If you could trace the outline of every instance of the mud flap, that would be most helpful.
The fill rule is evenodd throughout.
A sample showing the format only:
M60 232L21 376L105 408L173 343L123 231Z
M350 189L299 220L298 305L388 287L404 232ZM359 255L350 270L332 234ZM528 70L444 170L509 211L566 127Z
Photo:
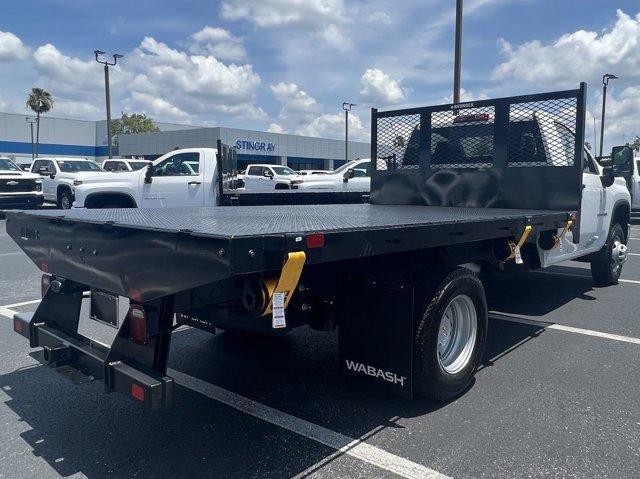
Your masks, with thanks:
M341 368L346 375L358 377L389 390L403 397L413 398L412 374L413 358L413 311L414 295L413 286L408 283L392 282L379 279L364 278L351 281L339 299L339 353Z

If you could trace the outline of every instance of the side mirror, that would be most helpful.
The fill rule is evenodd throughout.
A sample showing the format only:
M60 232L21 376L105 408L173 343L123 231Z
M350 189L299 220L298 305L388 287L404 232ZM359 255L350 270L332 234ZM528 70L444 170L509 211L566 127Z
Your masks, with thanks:
M266 177L272 179L273 177L273 173L271 171L267 170L265 170L263 174L265 178Z
M613 175L617 177L628 177L632 175L633 171L633 150L630 146L627 145L623 146L617 146L612 148L611 156L613 171Z
M145 183L149 184L152 183L152 178L155 174L156 173L155 166L153 163L149 163L149 164L145 172Z
M355 170L352 168L348 168L343 175L343 180L344 182L348 182L348 180L354 178L355 176Z
M49 174L49 178L52 179L54 179L55 178L55 174L50 172Z
M612 186L615 180L614 170L613 166L603 166L602 171L602 175L600 176L601 182L603 187L608 187Z

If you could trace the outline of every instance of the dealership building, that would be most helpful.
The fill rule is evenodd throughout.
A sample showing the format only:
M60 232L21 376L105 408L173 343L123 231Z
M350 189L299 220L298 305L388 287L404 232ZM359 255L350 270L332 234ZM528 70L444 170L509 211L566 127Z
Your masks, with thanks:
M344 163L345 153L345 141L223 127L201 127L157 122L160 132L122 135L118 139L119 147L114 151L120 156L154 159L176 148L203 147L216 147L218 140L237 148L239 168L243 169L248 163L263 163L287 165L295 169L333 169ZM90 121L58 118L47 115L41 118L39 156L82 157L101 161L107 157L106 121ZM0 113L0 156L8 156L22 165L31 163L32 147L30 125L25 114ZM370 144L350 141L348 154L350 159L370 157Z

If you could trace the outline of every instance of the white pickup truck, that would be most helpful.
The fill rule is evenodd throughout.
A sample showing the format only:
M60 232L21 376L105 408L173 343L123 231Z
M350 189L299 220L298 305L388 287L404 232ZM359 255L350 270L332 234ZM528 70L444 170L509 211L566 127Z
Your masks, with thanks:
M371 164L370 159L357 159L347 162L333 171L326 174L304 176L304 181L297 188L301 190L325 190L342 191L346 190L361 191L370 191L371 169Z
M5 157L0 157L0 208L24 208L40 206L43 202L42 181L39 175L29 173L22 170L10 159Z
M74 189L86 181L105 173L101 166L94 162L86 159L52 158L38 158L33 162L30 172L40 175L42 180L44 196L44 201L55 203L62 209L69 209L72 205L74 196Z
M289 167L269 164L249 164L243 177L244 186L247 191L267 191L297 189L303 182L303 176L299 174Z

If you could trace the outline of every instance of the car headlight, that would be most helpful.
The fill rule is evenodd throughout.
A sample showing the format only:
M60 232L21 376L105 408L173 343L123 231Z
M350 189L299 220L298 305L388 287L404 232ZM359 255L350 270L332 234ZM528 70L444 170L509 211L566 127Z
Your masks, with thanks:
M42 180L36 180L35 183L35 191L38 192L42 191Z
M303 183L303 180L299 179L300 180L291 180L291 184L293 185L295 184L299 184Z
M73 181L73 185L76 186L82 185L83 183L83 181L81 180L77 180L77 179Z

